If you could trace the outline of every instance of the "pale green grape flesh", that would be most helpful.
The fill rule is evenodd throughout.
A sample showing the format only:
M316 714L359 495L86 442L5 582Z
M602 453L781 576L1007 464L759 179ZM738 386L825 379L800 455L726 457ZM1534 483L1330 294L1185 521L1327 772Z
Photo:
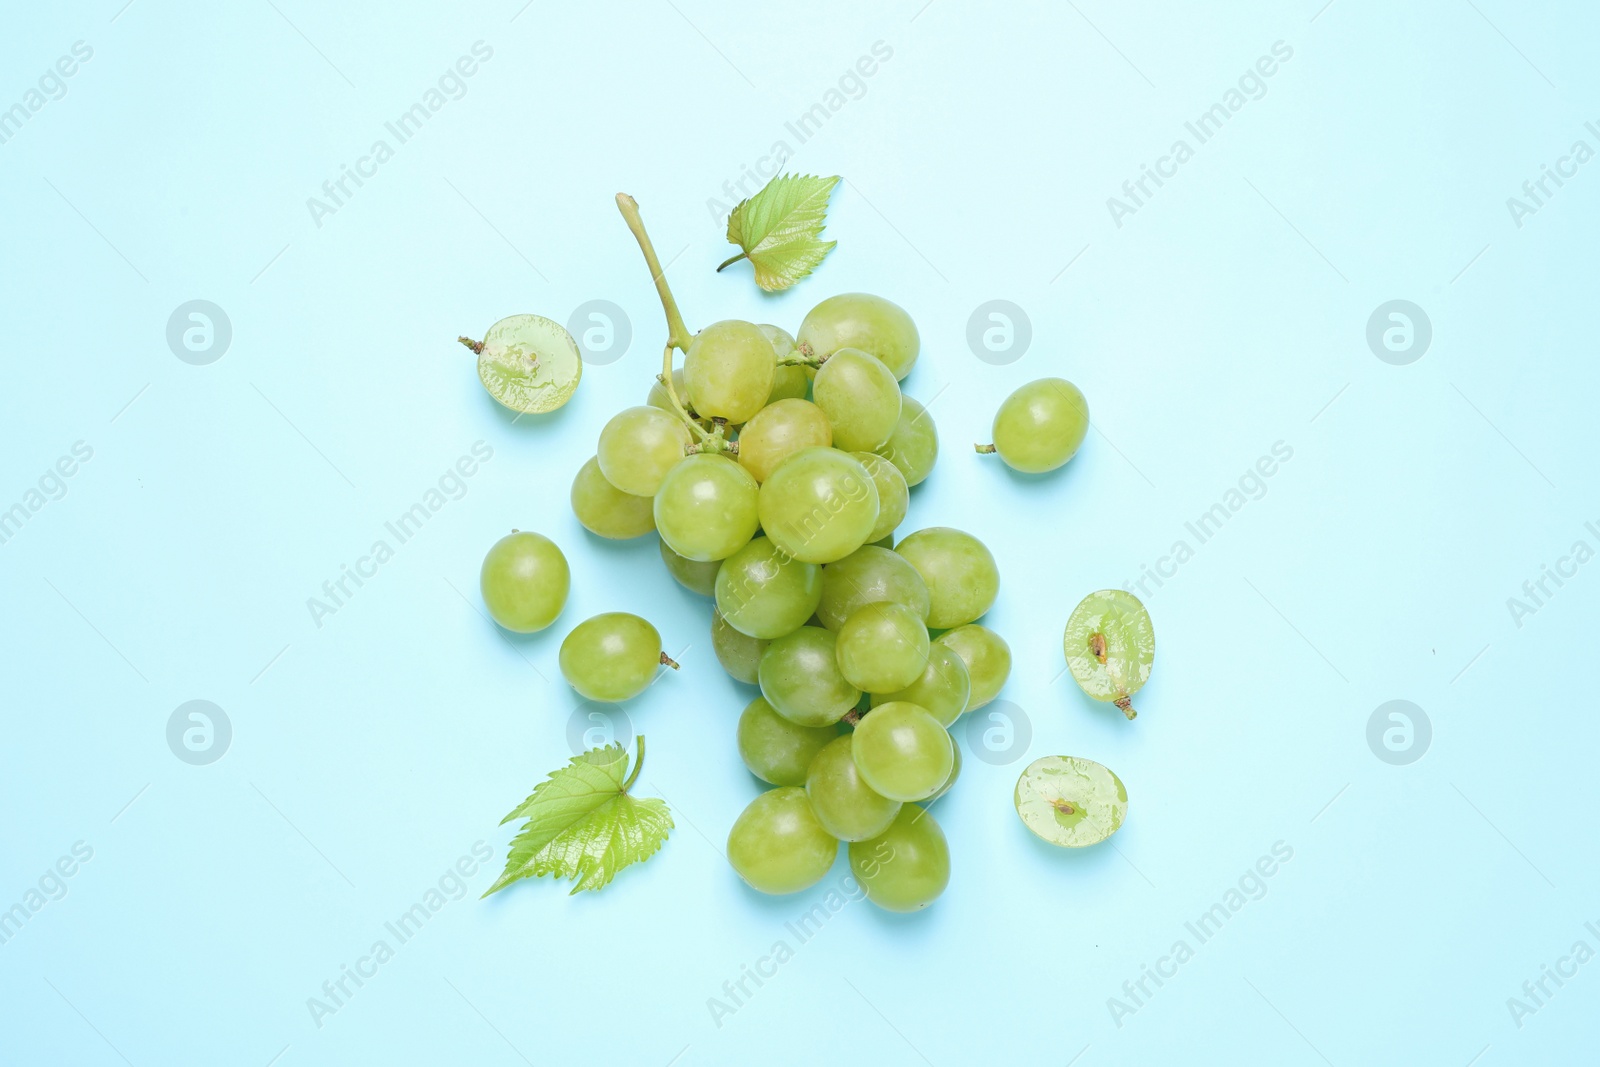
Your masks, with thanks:
M1127 791L1121 780L1107 768L1091 760L1066 756L1048 756L1034 761L1021 774L1014 791L1014 803L1019 816L1028 829L1047 842L1062 847L1085 847L1103 841L1119 829L1126 817Z

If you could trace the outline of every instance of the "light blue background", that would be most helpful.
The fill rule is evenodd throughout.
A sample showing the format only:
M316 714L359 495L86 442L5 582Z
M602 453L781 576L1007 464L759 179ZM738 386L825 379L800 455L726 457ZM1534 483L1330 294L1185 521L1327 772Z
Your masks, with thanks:
M0 107L10 106L80 39L94 55L1 150L1 508L15 503L80 439L94 455L0 550L4 619L0 909L18 900L79 840L94 855L0 952L0 1060L76 1064L605 1063L1560 1064L1593 1058L1600 964L1591 962L1518 1028L1506 1002L1600 923L1593 702L1599 564L1589 563L1519 628L1505 602L1597 524L1593 303L1600 164L1590 163L1519 229L1505 203L1598 119L1593 10L1492 0L1195 5L901 3L505 2L332 9L298 0L212 5L115 1L9 9L0 39ZM848 872L791 899L758 898L727 869L719 843L756 788L733 748L733 720L750 695L716 667L702 603L660 571L654 541L602 544L577 527L565 496L605 417L645 396L665 332L647 274L611 200L619 188L639 198L691 327L734 315L796 327L808 306L837 291L880 291L915 315L925 347L906 390L933 405L945 452L902 529L957 524L993 547L1005 584L989 620L1017 657L1006 693L1033 739L1007 766L974 759L938 812L954 853L950 890L926 913L900 918L851 902L803 946L785 929ZM679 826L661 853L596 896L529 882L480 904L485 868L320 1029L306 1006L481 839L503 860L501 816L568 753L558 641L581 618L619 608L651 617L684 666L626 709L650 742L643 792L667 797ZM1133 724L1062 679L1061 624L1082 593L1134 579L1279 440L1294 456L1149 602L1161 651ZM634 340L619 362L590 368L566 409L515 423L483 393L456 338L518 311L566 317L591 298L625 308ZM712 273L729 251L708 202L783 139L797 171L842 175L827 229L841 244L815 276L779 298L760 295L743 266ZM1029 837L1009 797L1025 760L1054 752L1105 761L1128 783L1131 815L1111 846L1062 854ZM1089 396L1097 431L1067 471L1028 481L969 451L1010 389L1047 373L1071 377ZM565 615L544 635L505 641L481 614L475 575L485 549L513 525L554 536L575 570ZM1142 209L1115 226L1105 203L1281 39L1294 56ZM338 613L315 626L305 604L481 439L494 456ZM315 225L305 203L480 40L494 55L338 212ZM167 717L191 698L224 707L235 735L219 763L190 767L167 748ZM1366 346L1368 315L1395 297L1425 308L1435 334L1420 362L1389 366ZM191 298L225 308L234 339L218 363L192 367L167 348L167 317ZM1422 706L1435 736L1420 762L1391 767L1367 747L1367 718L1391 698ZM964 340L973 309L999 297L1026 309L1034 341L1011 365L980 362ZM1294 855L1206 945L1184 931L1278 841ZM785 129L881 40L893 55L804 145ZM1106 1003L1182 937L1196 955L1119 1026ZM795 955L720 1027L707 1004L783 938Z

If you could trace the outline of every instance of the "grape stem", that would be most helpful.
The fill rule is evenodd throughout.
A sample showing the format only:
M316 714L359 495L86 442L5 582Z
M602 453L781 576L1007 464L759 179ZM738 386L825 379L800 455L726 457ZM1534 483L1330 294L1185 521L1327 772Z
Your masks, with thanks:
M474 340L464 336L458 336L458 341L462 344L470 349L476 354L481 354L484 344L483 342Z
M861 712L856 708L852 708L843 715L842 720L853 727L859 722L862 717Z
M1127 719L1131 721L1136 717L1137 713L1131 704L1131 699L1125 695L1116 698L1113 702L1118 708L1122 710Z
M992 444L975 444L974 447L976 452L980 454L991 454L997 452L996 445Z
M748 257L748 252L742 252L733 256L726 260L716 268L716 272L720 273L725 268Z
M680 665L663 651L660 654L660 664L671 668L675 670L679 669Z
M621 792L625 794L641 774L645 756L645 735L636 735L636 756L633 768L629 776L621 787Z

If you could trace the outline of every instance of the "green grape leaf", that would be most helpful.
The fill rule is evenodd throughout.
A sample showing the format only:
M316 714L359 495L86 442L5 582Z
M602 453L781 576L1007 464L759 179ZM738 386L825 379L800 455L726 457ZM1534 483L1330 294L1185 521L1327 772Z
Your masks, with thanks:
M635 798L626 791L643 767L643 740L641 736L633 775L626 777L629 760L620 743L589 750L570 759L569 765L550 773L523 802L503 819L501 825L520 818L528 820L510 845L505 871L482 896L486 897L519 879L549 875L577 879L570 893L604 888L622 868L648 859L660 848L674 824L665 803L657 798Z
M739 202L728 218L727 240L744 251L720 265L718 270L747 257L754 268L756 283L767 292L782 291L809 274L838 243L820 239L830 194L840 180L838 176L825 178L809 175L779 175L754 196Z

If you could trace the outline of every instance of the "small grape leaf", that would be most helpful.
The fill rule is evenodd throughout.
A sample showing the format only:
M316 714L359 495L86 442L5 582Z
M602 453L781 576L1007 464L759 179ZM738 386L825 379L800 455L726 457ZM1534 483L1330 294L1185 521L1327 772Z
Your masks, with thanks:
M754 268L756 282L764 291L775 292L790 287L817 267L838 242L820 240L829 198L840 178L805 175L782 175L774 178L757 194L740 202L728 217L727 240L744 251L720 265L718 270L747 257Z
M633 775L625 780L629 760L620 743L589 750L571 758L567 766L550 773L520 805L507 815L500 825L521 818L528 820L510 845L505 871L483 894L484 898L519 879L549 875L577 879L570 893L604 888L622 868L650 858L659 848L674 825L666 804L658 798L635 798L627 792L643 761L642 737Z

